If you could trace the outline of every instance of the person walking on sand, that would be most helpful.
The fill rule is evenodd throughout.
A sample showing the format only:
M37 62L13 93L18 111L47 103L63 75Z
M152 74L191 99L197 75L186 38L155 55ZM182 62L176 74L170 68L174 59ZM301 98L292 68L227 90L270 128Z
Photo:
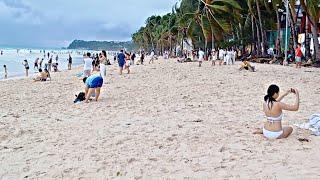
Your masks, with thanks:
M29 65L27 60L24 60L22 64L24 65L25 69L26 77L28 77Z
M99 56L100 68L100 73L104 80L105 80L106 76L106 72L107 58L107 54L105 50L103 50Z
M198 53L198 57L199 67L201 67L204 59L205 54L202 48L200 48Z
M7 79L8 76L7 67L6 65L3 65L4 69L4 79Z
M285 92L284 94L280 95L280 90L278 86L276 85L270 85L268 89L267 94L264 98L263 110L265 114L267 117L267 121L266 121L262 130L260 129L253 133L256 134L263 134L265 138L272 139L280 139L289 137L292 132L293 132L293 128L291 127L285 127L282 125L283 115L283 110L292 111L298 111L299 109L299 93L297 89L291 89ZM281 102L283 98L289 95L290 94L294 94L296 97L295 103L291 105Z
M302 58L303 54L301 49L301 45L299 42L295 50L295 56L296 68L301 68L302 62Z
M88 77L84 77L83 81L85 84L85 94L86 100L85 98L85 103L88 103L90 98L94 93L95 95L95 101L98 101L100 94L101 88L103 84L103 79L100 75L96 74Z
M150 55L151 59L150 58L149 64L151 64L151 61L153 65L154 61L155 56L154 58L155 54L154 50L152 50Z
M126 57L124 53L123 54L123 50L120 50L120 54L119 52L118 57L119 70L119 74L122 75L123 69L125 65L126 61L126 59L125 61Z
M93 59L91 57L91 53L87 52L88 53L84 55L84 60L83 58L84 64L84 74L83 72L84 77L89 77L91 74L92 68L93 70L93 64L92 66Z
M125 53L126 59L125 66L125 70L126 68L129 75L130 73L130 66L131 62L130 55L129 53Z
M72 66L72 59L71 54L69 54L68 63L68 70L71 70Z

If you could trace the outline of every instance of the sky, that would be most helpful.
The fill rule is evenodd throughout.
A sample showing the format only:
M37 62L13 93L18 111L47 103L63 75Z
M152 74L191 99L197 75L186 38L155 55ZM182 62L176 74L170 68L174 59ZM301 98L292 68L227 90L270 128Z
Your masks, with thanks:
M152 15L163 15L172 11L172 8L178 0L0 0L0 46L7 46L36 47L65 47L75 39L82 40L109 40L122 41L131 40L131 35L144 25L146 19Z

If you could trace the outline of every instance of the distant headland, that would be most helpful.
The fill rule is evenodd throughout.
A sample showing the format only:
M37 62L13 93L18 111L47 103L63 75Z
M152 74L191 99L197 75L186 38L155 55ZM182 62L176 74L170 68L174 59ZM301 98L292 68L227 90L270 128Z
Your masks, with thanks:
M129 51L134 50L135 48L135 46L133 42L129 41L120 42L114 41L89 41L79 40L75 40L66 48L71 49L76 49L95 50L102 50L113 51L117 51L122 48L124 48Z

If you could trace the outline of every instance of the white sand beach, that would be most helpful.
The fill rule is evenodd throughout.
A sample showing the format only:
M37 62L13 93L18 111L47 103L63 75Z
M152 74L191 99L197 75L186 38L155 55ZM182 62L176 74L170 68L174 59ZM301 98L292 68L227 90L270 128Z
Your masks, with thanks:
M0 179L148 179L296 179L320 179L320 138L310 135L310 131L294 128L294 132L288 139L276 140L268 140L258 135L253 135L254 128L261 127L265 118L262 109L263 98L269 85L275 82L283 91L293 87L300 90L301 103L299 112L285 112L284 124L289 125L306 122L309 116L320 111L320 69L310 68L298 69L276 65L255 64L257 72L238 71L238 65L230 66L213 67L206 61L200 69L196 63L177 63L173 60L157 60L154 65L132 66L132 74L119 77L116 65L108 68L108 80L104 86L100 102L73 104L74 95L83 90L83 83L75 76L81 69L52 74L52 81L35 83L30 79L20 79L0 81ZM284 102L294 103L294 98L291 94ZM310 142L299 142L298 138L307 138Z

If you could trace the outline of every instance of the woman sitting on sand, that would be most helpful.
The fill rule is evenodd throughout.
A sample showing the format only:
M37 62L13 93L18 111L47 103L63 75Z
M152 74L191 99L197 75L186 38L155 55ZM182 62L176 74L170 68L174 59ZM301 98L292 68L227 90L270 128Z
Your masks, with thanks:
M48 74L47 73L42 71L42 69L39 69L39 71L38 75L32 80L37 81L46 81L48 77Z
M255 72L255 68L256 67L252 66L251 65L247 60L243 60L243 61L240 68L239 69L240 71L244 69L247 70L249 70L251 72Z
M299 108L299 93L297 89L293 89L289 90L284 94L283 95L279 95L280 90L278 86L276 85L271 85L268 89L268 90L267 94L264 99L265 103L263 105L263 110L265 114L267 117L267 121L264 125L263 130L259 130L253 133L256 134L263 134L266 138L271 139L277 139L286 138L292 133L293 129L292 127L283 127L281 122L283 118L283 110L293 111L297 111ZM281 102L282 99L289 94L292 93L296 95L296 100L295 104L291 105L286 104Z

